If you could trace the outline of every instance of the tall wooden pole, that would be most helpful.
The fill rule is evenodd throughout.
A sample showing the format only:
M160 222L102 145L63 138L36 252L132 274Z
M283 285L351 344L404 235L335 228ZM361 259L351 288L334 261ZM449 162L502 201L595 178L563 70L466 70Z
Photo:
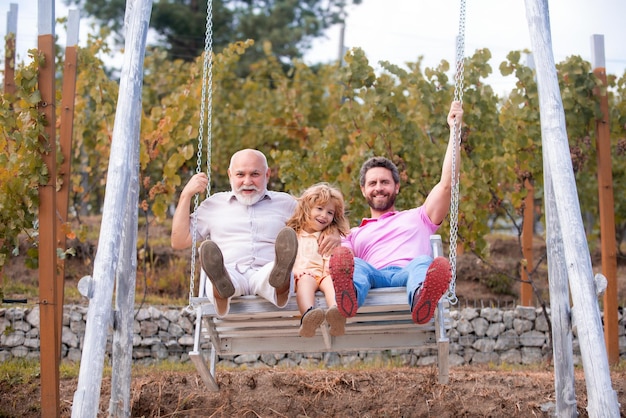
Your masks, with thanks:
M7 37L5 47L5 61L4 84L4 94L16 94L16 89L14 77L15 75L16 53L16 41L17 27L18 5L14 3L11 3L9 12L7 14Z
M554 186L548 162L549 158L546 147L542 147L543 159L545 216L546 224L546 242L549 284L553 359L554 363L556 412L554 416L563 418L568 417L574 418L578 416L575 392L575 385L573 351L573 337L568 276L561 230L558 215Z
M525 261L521 267L521 277L522 281L521 286L521 306L531 306L533 301L533 289L529 281L528 271L533 267L533 247L534 225L534 188L530 181L526 179L525 186L527 192L523 214L522 241L522 250Z
M79 14L77 10L70 10L68 15L67 34L67 44L65 52L65 61L63 71L63 79L59 135L60 149L63 159L58 172L61 182L57 191L57 214L56 219L58 236L56 242L57 248L64 252L66 248L66 235L70 228L67 226L71 167L71 157L76 79L77 50L79 26ZM62 331L63 306L64 298L64 259L59 259L58 263L56 284L59 303L55 309L60 336Z
M521 306L532 306L534 297L532 284L530 282L529 271L534 268L533 253L534 230L535 220L534 184L530 182L527 178L524 184L527 194L524 201L524 205L522 235L522 251L525 262L525 265L522 265L520 275L522 282L520 292ZM536 69L532 53L526 54L526 65L535 72Z
M41 157L48 170L48 182L39 186L39 293L40 313L41 399L42 416L49 417L59 416L60 399L59 386L60 338L60 328L55 311L59 302L56 283L57 265L56 242L56 173L56 149L55 82L54 25L55 17L53 0L38 0L38 48L45 58L39 70L39 88L41 95L40 110L46 121L45 134L40 139L47 149Z
M612 389L610 372L602 332L602 326L594 281L590 255L582 219L570 155L563 107L552 49L548 7L547 0L525 0L526 13L532 47L537 67L537 83L540 102L540 112L542 139L542 146L548 159L547 165L552 181L561 236L573 303L573 314L578 336L587 389L589 417L620 417L619 405L616 392Z
M602 88L597 88L595 94L600 101L601 118L596 120L596 143L598 167L598 181L601 247L602 272L607 280L607 287L604 297L604 333L609 363L615 365L619 363L618 318L617 275L617 251L615 229L615 222L610 131L609 114L604 48L604 35L593 35L591 40L593 73L602 81Z
M78 386L73 398L72 417L76 418L97 417L108 329L114 327L114 386L124 385L111 391L117 393L121 390L125 393L113 396L110 405L110 416L130 416L130 369L132 358L132 347L133 301L127 281L134 279L136 264L136 248L139 138L142 104L143 66L148 27L152 6L152 0L128 0L126 10L126 44L109 163L101 228L92 281L93 297L89 304L84 342L79 374ZM113 312L111 305L115 277L118 284L124 284L125 293L117 302L126 308ZM123 372L119 367L128 367Z
M148 1L127 2L126 14L127 20L125 52L127 60L124 61L120 87L125 86L124 90L120 89L114 134L124 132L123 137L130 142L132 155L131 162L133 169L130 174L128 195L123 228L124 232L120 248L120 259L116 276L116 295L115 302L116 326L114 330L112 347L113 355L113 367L111 383L111 397L109 408L109 417L131 417L131 398L130 394L132 365L135 288L136 283L139 180L139 164L141 107L143 78L142 71L146 39L152 5L152 1ZM118 123L118 115L126 117Z

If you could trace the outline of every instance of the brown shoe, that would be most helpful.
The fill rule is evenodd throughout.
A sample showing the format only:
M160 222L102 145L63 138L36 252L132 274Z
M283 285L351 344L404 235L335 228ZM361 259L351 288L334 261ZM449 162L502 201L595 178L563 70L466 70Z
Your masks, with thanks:
M295 262L298 246L297 237L295 232L292 228L284 227L279 233L275 242L275 252L276 256L274 266L270 274L269 279L270 285L276 289L279 294L289 290L292 268Z
M301 319L301 323L299 331L299 336L309 338L314 336L317 330L324 321L324 311L320 308L315 308L311 307L304 313Z
M200 260L202 268L207 275L212 284L214 285L220 297L225 299L231 297L236 292L228 273L224 265L223 256L221 251L217 245L213 241L207 240L200 245Z
M326 312L325 317L326 321L330 327L329 332L331 336L341 336L345 334L346 319L340 312L337 306L331 306Z

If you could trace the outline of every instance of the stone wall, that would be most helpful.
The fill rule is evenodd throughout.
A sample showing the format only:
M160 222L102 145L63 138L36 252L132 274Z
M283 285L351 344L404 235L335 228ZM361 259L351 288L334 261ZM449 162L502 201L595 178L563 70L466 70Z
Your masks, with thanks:
M531 364L551 359L550 332L546 317L541 309L529 307L518 307L508 310L493 308L465 308L451 311L452 327L449 333L450 341L450 366L484 363ZM189 361L188 353L193 347L194 316L177 307L146 307L138 310L134 321L133 358L136 363L151 363L164 360L175 361ZM428 365L436 363L436 350L431 348L417 348L409 350L389 350L382 352L336 353L273 355L245 355L220 357L220 364L232 366L245 365L251 367L261 365L316 365L324 362L327 366L348 365L362 362L379 364L389 361L406 365ZM16 358L39 359L39 307L29 308L0 308L0 361ZM87 306L66 306L64 310L62 338L62 358L68 361L79 362L86 326ZM619 319L619 336L620 358L626 358L626 321L620 308ZM577 339L574 331L574 363L580 363L580 353ZM106 353L110 354L111 332Z

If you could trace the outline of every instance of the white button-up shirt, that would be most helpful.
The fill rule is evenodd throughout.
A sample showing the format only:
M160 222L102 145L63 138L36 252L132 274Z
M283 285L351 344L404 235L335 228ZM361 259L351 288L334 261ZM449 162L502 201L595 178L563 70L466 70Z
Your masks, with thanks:
M256 269L274 260L275 256L274 247L276 237L293 213L296 206L295 197L283 192L267 191L264 197L254 205L245 205L239 202L231 191L215 193L203 201L197 210L198 221L197 225L198 243L208 238L215 242L221 249L225 265L234 265L240 273L244 273L251 267ZM191 232L193 234L194 223L192 217Z

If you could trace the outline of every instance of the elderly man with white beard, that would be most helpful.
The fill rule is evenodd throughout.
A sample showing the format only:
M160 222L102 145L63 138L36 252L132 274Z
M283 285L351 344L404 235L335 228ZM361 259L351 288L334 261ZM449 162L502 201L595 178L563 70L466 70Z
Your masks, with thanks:
M253 149L245 149L236 152L231 158L228 172L231 188L230 192L218 192L206 198L198 207L195 213L189 213L190 204L194 195L207 189L208 179L206 173L196 173L182 190L172 223L171 244L174 249L182 249L191 247L194 227L199 241L203 241L199 249L202 274L206 274L212 285L206 285L206 295L215 306L218 316L223 317L229 313L231 298L244 295L259 295L280 308L286 307L290 296L292 284L292 269L297 252L297 239L294 230L285 227L286 222L295 211L296 199L287 193L266 190L271 173L264 153ZM340 244L340 236L327 234L320 237L320 253L329 254L332 249Z

